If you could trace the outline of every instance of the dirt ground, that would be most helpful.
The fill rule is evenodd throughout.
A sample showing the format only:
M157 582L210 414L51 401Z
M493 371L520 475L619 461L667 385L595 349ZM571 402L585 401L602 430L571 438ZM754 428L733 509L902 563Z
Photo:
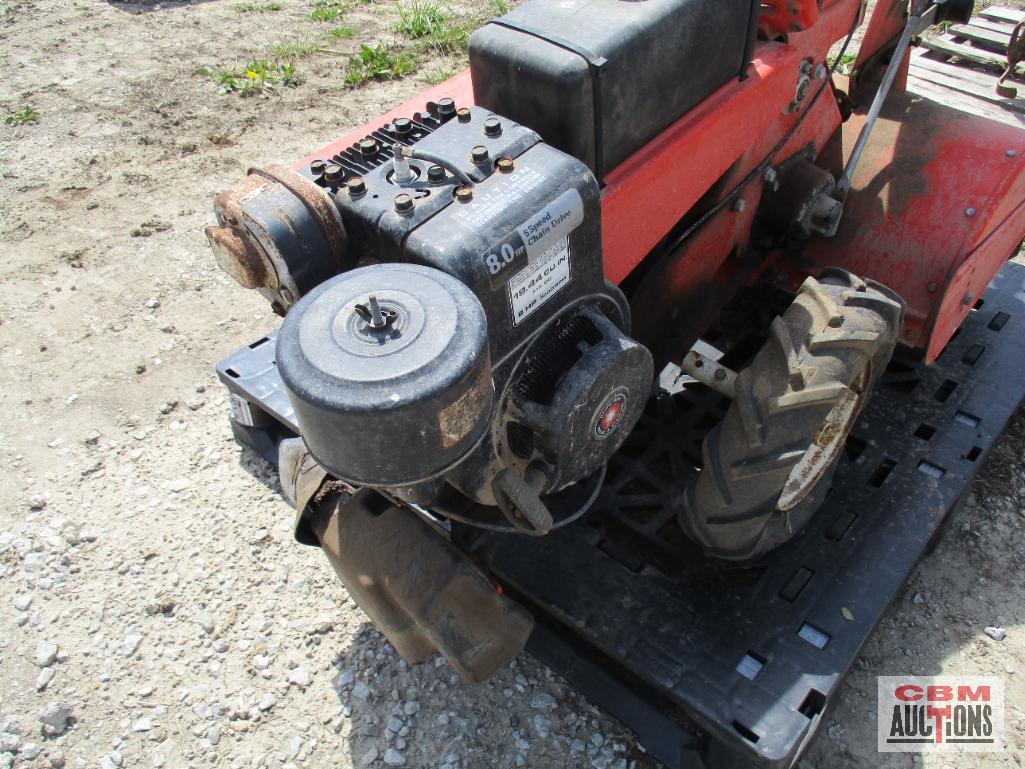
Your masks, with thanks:
M254 166L295 159L398 103L460 67L461 54L422 49L394 29L401 19L393 2L296 1L131 4L93 0L4 0L0 40L0 151L0 407L0 623L0 769L8 767L379 767L653 767L628 731L597 710L526 654L481 687L464 685L445 665L405 666L351 603L322 557L291 542L291 511L278 495L273 469L236 446L228 428L226 398L212 371L216 360L277 324L262 298L238 288L216 268L203 235L214 197ZM958 760L957 767L1021 767L1025 748L1025 551L1025 416L1019 414L936 553L926 560L876 633L802 765L808 768L954 766L942 756L881 756L875 752L874 679L880 674L958 672L1003 675L1008 687L1008 752ZM350 91L341 86L347 60L367 41L412 52L417 72ZM453 0L447 8L459 25L494 14L498 6ZM249 96L223 90L252 80L270 85ZM1002 642L985 635L987 625L1006 628Z

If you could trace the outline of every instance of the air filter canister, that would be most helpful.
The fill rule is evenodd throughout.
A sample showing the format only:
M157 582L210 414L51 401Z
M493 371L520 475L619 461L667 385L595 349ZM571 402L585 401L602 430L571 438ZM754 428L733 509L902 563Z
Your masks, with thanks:
M380 264L353 270L330 279L310 292L288 313L277 340L277 365L293 406L305 442L316 459L336 477L359 485L383 487L409 485L438 475L457 463L478 441L489 426L494 398L484 309L470 289L452 277L436 269L408 264Z

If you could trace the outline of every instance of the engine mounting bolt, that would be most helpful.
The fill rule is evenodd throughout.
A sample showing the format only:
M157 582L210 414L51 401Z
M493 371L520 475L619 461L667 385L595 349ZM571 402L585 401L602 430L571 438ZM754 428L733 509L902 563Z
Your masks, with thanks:
M471 152L471 160L476 164L484 163L488 161L490 157L490 155L486 147L482 146L474 146Z
M967 306L971 304L973 300L973 295L970 293L965 293L962 299L962 305Z
M930 282L927 287L927 291L930 293L935 293L938 289L938 285L934 282Z
M741 213L745 211L747 206L747 201L741 197L736 199L732 205L732 210L738 213Z
M450 116L456 112L456 106L454 100L449 97L444 97L437 102L438 110L439 114L443 116Z
M402 135L409 133L412 128L412 122L407 118L396 118L393 124L395 133Z
M467 203L471 201L473 197L473 192L471 188L463 185L455 190L455 199L462 203Z
M1006 152L1007 157L1012 158L1014 158L1018 155L1017 150L1013 149L1008 149Z
M364 156L368 156L376 154L378 150L378 145L377 141L371 138L367 138L359 141L359 147L361 152Z
M316 160L312 161L309 168L311 173L316 176L323 175L327 164L322 160Z
M816 80L822 80L826 78L828 71L826 67L823 63L818 63L815 67L812 73L812 77Z
M970 207L965 210L965 215L968 217L974 217L976 213L976 210L972 207Z
M515 167L512 159L507 157L503 157L498 159L496 166L500 173L512 173Z
M363 196L367 190L365 182L362 177L352 177L347 183L347 189L351 198L358 198Z
M329 164L324 167L323 172L325 181L333 186L336 186L342 182L342 167L336 164Z
M412 211L414 207L414 203L413 198L408 194L402 193L394 197L394 206L396 211L400 213L407 213Z
M484 134L489 137L496 137L502 135L502 125L500 120L495 117L487 119L484 123Z
M468 108L464 107L457 110L457 115L459 122L465 123L470 122L472 118L471 112Z
M433 165L429 167L427 176L429 181L436 184L446 182L446 173L443 167L439 165Z

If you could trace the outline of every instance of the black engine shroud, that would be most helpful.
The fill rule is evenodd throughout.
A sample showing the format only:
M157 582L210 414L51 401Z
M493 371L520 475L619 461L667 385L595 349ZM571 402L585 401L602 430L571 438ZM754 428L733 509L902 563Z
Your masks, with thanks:
M594 175L582 162L543 143L535 132L480 108L454 110L451 104L431 105L433 113L390 124L348 153L313 164L307 176L330 194L340 214L356 268L326 280L290 309L278 341L278 364L308 447L319 462L344 481L388 490L396 497L443 512L466 505L460 499L502 508L505 516L530 533L544 533L554 524L540 499L599 473L636 423L653 382L653 360L647 349L629 338L629 307L620 290L605 280L602 265L599 190Z

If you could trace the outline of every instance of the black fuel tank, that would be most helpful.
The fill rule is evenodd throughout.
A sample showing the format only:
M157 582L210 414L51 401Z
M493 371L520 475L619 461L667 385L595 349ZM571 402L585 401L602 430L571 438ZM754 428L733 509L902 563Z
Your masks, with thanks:
M742 77L750 59L760 4L758 0L531 0L475 32L470 39L470 59L476 103L536 130L544 141L585 162L600 178L732 78Z

